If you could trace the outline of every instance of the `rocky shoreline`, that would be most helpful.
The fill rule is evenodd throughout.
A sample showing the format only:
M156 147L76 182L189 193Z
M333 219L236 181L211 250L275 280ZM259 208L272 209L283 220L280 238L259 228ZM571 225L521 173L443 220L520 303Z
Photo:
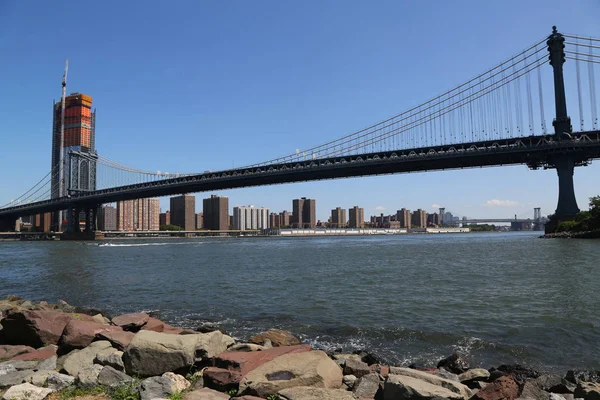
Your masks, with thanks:
M546 374L517 365L504 365L488 369L472 368L457 353L439 362L436 368L403 367L386 365L375 356L366 352L351 354L329 354L305 344L289 332L273 329L253 336L247 343L239 342L222 331L207 329L197 331L171 326L145 313L127 314L109 318L97 310L74 307L63 301L54 304L27 301L12 295L0 301L0 396L6 400L64 400L74 398L87 399L142 400L159 399L182 400L260 400L350 400L355 399L394 400L398 399L511 400L516 399L553 400L600 400L600 371L568 371L565 376Z
M594 230L592 231L574 232L570 231L566 231L546 234L541 237L543 238L550 238L573 239L600 239L600 230Z

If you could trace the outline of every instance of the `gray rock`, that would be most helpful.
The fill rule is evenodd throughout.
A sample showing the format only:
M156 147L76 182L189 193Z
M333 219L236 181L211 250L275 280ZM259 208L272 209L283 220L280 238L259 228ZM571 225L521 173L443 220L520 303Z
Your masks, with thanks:
M106 341L98 341L92 343L84 349L71 351L62 361L62 367L69 375L77 377L79 372L93 367L95 358L98 353L112 347L110 342Z
M439 386L457 394L460 394L463 398L468 399L472 396L471 390L463 384L432 374L425 372L407 368L399 367L390 367L390 374L406 376L423 381L432 385Z
M148 378L142 381L140 387L140 392L141 400L163 399L167 399L172 393L171 386L171 380L166 377L160 376L156 376L154 377Z
M2 365L11 365L18 370L32 370L36 368L36 367L39 363L39 361L31 361L16 360L12 361L8 361L1 363L0 364L0 369Z
M279 392L279 397L288 400L354 400L355 398L350 391L339 389L327 389L314 387L300 386L284 389Z
M3 388L15 385L18 385L26 382L27 378L33 371L14 371L0 376L0 388Z
M453 373L448 371L445 369L442 368L438 370L435 375L436 375L445 379L452 380L450 381L460 382L459 375Z
M380 374L372 373L361 377L357 379L354 384L352 391L357 398L375 398L376 393L381 390L382 384L378 375Z
M130 375L144 377L156 376L171 371L191 367L195 362L211 358L227 350L234 342L232 338L223 334L219 331L203 334L175 335L142 330L133 337L126 349L123 358L126 372Z
M110 366L105 366L100 372L97 379L99 384L103 386L111 388L115 388L122 385L133 382L133 378L118 370Z
M550 393L549 398L549 400L566 400L566 398L562 396L564 395L554 393Z
M479 390L484 389L487 385L488 387L489 383L482 381L469 381L471 382L466 382L466 384L470 389L474 389Z
M8 373L17 371L17 369L13 366L14 365L1 363L0 366L0 377L1 375L5 375Z
M524 383L522 391L520 397L524 399L537 400L548 400L550 394L542 390L536 382L528 381Z
M359 378L372 372L367 364L363 362L352 359L347 359L344 364L343 371L344 375L353 375Z
M83 369L78 371L75 383L78 388L85 389L92 389L98 386L98 378L100 373L104 367L96 364L91 367L87 367Z
M55 373L47 378L47 387L58 391L70 386L75 383L75 378L71 376L59 373Z
M480 368L475 368L467 371L463 373L458 376L460 382L471 381L476 381L487 380L490 376L490 374L488 370Z
M44 386L47 380L51 375L56 374L56 372L54 371L47 370L43 370L41 371L37 371L32 373L26 378L26 382L30 383L36 386L40 386L40 387Z
M186 378L181 375L170 372L165 372L162 376L169 379L170 383L171 391L174 393L181 392L187 389L191 386L190 382L186 380Z
M357 377L353 375L345 375L342 381L345 386L349 389L351 390L354 386L355 383L357 379Z
M56 304L57 308L63 312L67 313L71 313L75 312L75 307L70 305L65 301L63 300L59 300Z
M119 371L124 371L124 364L122 358L123 352L119 351L115 349L108 349L107 351L103 351L97 354L95 358L94 363L99 364L105 366L110 366Z
M41 388L33 385L29 383L19 384L20 385L13 386L9 389L4 394L2 398L5 400L43 400L51 393L55 391L53 389Z
M459 400L466 399L462 395L451 391L441 386L435 385L419 379L404 375L389 375L384 386L384 400L391 400L404 399L417 400L421 399L425 400L429 400L436 397Z
M219 392L212 389L206 388L202 388L202 389L191 391L184 395L183 400L229 400L230 396L224 393Z
M39 371L46 370L56 370L57 366L57 356L51 356L51 357L45 360L40 361L36 367L35 369Z
M539 377L535 380L541 389L549 392L562 394L563 393L574 393L577 385L569 381L558 375L552 374L546 374Z

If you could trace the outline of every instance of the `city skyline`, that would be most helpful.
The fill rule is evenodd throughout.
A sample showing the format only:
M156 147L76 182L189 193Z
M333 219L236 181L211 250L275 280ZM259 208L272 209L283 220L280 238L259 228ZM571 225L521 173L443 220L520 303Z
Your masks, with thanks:
M471 77L499 61L498 56L512 54L547 34L555 22L562 31L594 35L598 26L592 17L600 11L598 3L582 0L556 21L557 10L567 7L559 2L510 3L482 5L464 2L428 10L418 5L382 4L378 6L344 5L345 18L331 23L331 15L337 15L337 6L319 6L320 13L313 13L316 2L291 11L277 5L250 7L240 6L239 15L231 16L249 35L241 40L237 29L222 32L223 43L201 42L214 63L199 63L195 55L187 53L188 44L220 25L228 14L225 7L196 5L190 7L216 15L207 26L196 26L184 15L166 15L164 25L156 32L130 23L129 14L141 12L150 20L161 15L153 6L141 11L126 5L118 16L89 4L77 10L69 7L41 5L45 19L35 15L30 17L31 26L15 24L28 10L20 4L4 5L0 23L15 34L16 41L5 44L7 52L14 55L14 62L3 67L13 79L4 83L4 101L0 113L0 147L25 150L6 153L3 163L21 167L0 169L0 179L17 194L30 188L32 177L40 178L47 172L50 122L48 103L60 95L59 83L65 58L70 58L69 87L90 95L100 112L97 124L97 146L99 153L143 169L185 172L222 169L256 162L331 139L386 118ZM408 209L424 208L428 213L441 204L458 215L474 217L505 217L531 214L532 207L541 207L545 216L556 209L556 171L530 171L524 166L358 178L231 190L218 193L272 210L287 209L287 199L303 196L320 199L316 219L326 220L330 209L340 205L336 197L347 198L365 208L365 215L395 212L399 198ZM115 29L101 37L92 29L90 38L72 36L71 48L38 34L47 28L63 32L64 27L49 26L53 14L74 18L97 11L99 16L114 23ZM579 207L586 210L588 198L599 193L594 181L600 170L597 164L575 170L575 185ZM188 34L172 46L168 28L180 23L181 16ZM478 11L479 26L455 24L456 17ZM406 63L403 55L388 51L402 42L403 51L417 54L418 62ZM451 31L460 41L439 46L439 38ZM295 67L296 57L319 60L309 66ZM179 57L174 64L148 54L166 54ZM296 34L308 23L313 30L300 40ZM9 202L13 193L1 189L0 202ZM216 150L204 152L201 161L194 155L204 145ZM239 66L238 57L252 58L251 64ZM527 17L511 12L513 7L537 12L523 12ZM507 29L506 19L514 20L519 29ZM165 152L163 144L176 145L177 152ZM25 82L36 90L34 96L21 85ZM365 23L360 33L355 30L357 20ZM260 15L281 15L280 22ZM430 55L422 49L428 46L437 49ZM161 208L166 209L167 198L161 198ZM163 78L163 71L178 72ZM31 36L18 33L30 28ZM88 46L91 39L95 44L94 51ZM185 63L199 67L189 70ZM266 50L275 47L272 57ZM34 160L22 163L24 156ZM372 54L364 59L355 55ZM257 17L248 21L246 14ZM257 52L265 57L251 57Z

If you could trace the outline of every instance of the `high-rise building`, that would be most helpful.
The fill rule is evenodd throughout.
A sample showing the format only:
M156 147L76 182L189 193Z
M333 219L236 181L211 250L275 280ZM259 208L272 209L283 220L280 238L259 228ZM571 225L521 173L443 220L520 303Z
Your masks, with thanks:
M170 212L171 211L167 211L164 213L160 213L159 218L159 225L162 226L171 225Z
M134 199L136 200L119 201L117 204L116 213L117 225L116 229L120 231L156 231L160 229L160 223L159 219L160 209L160 204L159 199Z
M426 228L427 226L427 214L424 210L420 209L419 209L412 213L412 215L411 224L413 228Z
M270 213L269 218L269 227L272 228L280 228L281 226L281 215L276 213Z
M308 199L304 197L298 199L294 199L292 203L293 207L293 221L292 225L299 228L314 228L316 225L316 201L313 199Z
M195 196L191 195L180 195L182 196L170 197L170 211L171 225L178 226L185 231L193 231L196 229Z
M204 228L210 230L228 230L230 225L230 220L228 212L229 207L228 204L228 197L223 196L211 195L211 197L203 199Z
M430 226L439 226L440 224L440 220L439 215L438 213L434 213L432 214L428 214L427 217L427 225Z
M335 228L345 228L347 224L346 215L346 210L339 207L336 207L336 209L331 210L331 226Z
M98 210L97 221L97 228L101 231L117 231L117 209L112 206L103 206Z
M440 207L439 210L440 225L446 225L445 214L446 214L445 209L444 207Z
M248 230L267 229L269 226L268 221L269 210L266 208L257 208L251 205L249 206L244 206L234 207L233 212L233 228L237 230Z
M200 230L204 228L204 226L203 213L201 212L196 214L196 230Z
M410 229L412 224L411 223L411 211L405 208L401 208L403 209L397 211L396 220L400 222L400 227L403 228Z
M48 232L52 230L52 225L51 227L52 219L52 213L48 212L47 213L39 214L35 215L34 230L38 232Z
M355 206L347 211L349 211L349 227L352 228L363 228L365 220L364 219L364 209L357 206Z
M290 215L288 211L285 210L280 213L280 226L283 227L287 227L291 226L291 219Z
M61 145L62 105L62 101L54 102L53 107L53 117L51 163L51 198L65 196L71 191L88 191L96 189L96 165L97 155L95 151L95 110L92 112L92 97L81 93L73 93L65 97L64 122L64 140ZM56 231L60 225L59 213L55 212L52 216L51 224ZM61 168L64 182L61 193L60 186ZM63 159L62 166L60 156L62 146Z

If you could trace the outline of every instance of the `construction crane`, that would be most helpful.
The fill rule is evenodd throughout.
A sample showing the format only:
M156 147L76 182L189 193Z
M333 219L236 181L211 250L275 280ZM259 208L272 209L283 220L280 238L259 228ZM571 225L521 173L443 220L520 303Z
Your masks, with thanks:
M61 110L60 135L60 144L59 148L60 152L59 161L60 164L59 169L59 197L63 197L65 195L64 190L65 185L64 178L64 171L65 167L64 158L64 136L65 118L66 96L66 86L68 70L68 58L66 61L65 68L62 80ZM63 223L63 211L59 211L59 231L63 231L62 227Z

